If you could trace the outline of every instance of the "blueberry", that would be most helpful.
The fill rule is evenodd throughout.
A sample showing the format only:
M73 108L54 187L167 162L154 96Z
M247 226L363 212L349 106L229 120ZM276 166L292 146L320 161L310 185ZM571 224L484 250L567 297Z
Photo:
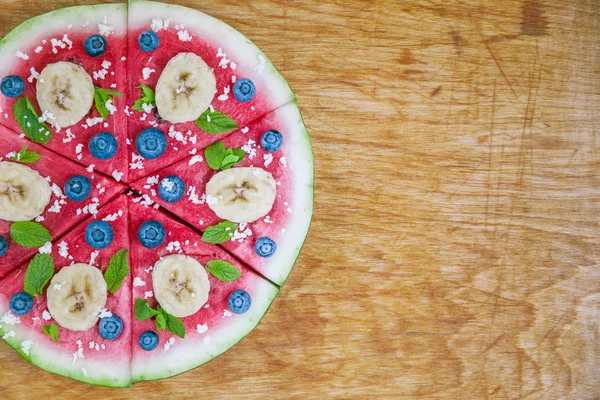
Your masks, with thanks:
M167 140L165 134L161 131L155 128L150 128L142 131L136 139L136 148L141 156L147 159L155 159L161 156L166 151L167 145Z
M8 249L8 242L6 238L2 237L0 237L0 257L4 256L7 253Z
M24 80L20 77L15 75L11 75L3 78L0 85L1 91L6 97L13 98L20 96L24 92L25 88L25 84Z
M94 221L88 225L85 231L85 238L88 244L92 247L98 249L103 249L109 246L112 242L114 237L114 233L113 229L109 223L104 221Z
M141 348L146 351L151 351L157 348L159 343L159 338L157 333L149 330L150 331L146 331L139 336L138 342Z
M91 194L92 189L92 185L89 179L83 176L78 175L70 178L66 183L64 189L66 196L71 200L76 202L80 202L86 200Z
M250 79L244 78L239 80L234 84L233 88L233 92L234 96L238 101L243 102L247 102L251 101L254 97L256 93L256 88L253 82Z
M185 193L186 186L182 179L177 176L168 176L163 179L162 180L159 185L158 192L161 199L167 202L172 203L179 201L183 197Z
M267 237L261 237L256 241L255 246L255 251L260 257L267 258L271 257L275 252L277 247L275 242L271 239Z
M151 52L157 49L160 44L160 40L156 33L150 30L148 30L141 33L138 39L138 44L142 51L147 52Z
M102 132L92 137L89 142L88 146L89 150L93 157L102 160L108 160L112 158L116 153L118 149L118 144L116 139L114 135L108 132Z
M236 314L242 314L247 312L251 305L251 297L246 291L242 290L236 290L229 295L228 302L228 306L231 311Z
M283 142L283 138L282 134L278 131L274 130L269 130L264 133L261 138L261 145L264 150L268 152L274 152L278 150L282 147Z
M121 319L114 315L113 316L100 319L99 328L99 332L101 336L105 339L109 340L113 340L117 338L121 335L123 328L123 324Z
M15 314L21 316L26 314L30 312L34 305L34 301L32 297L28 294L24 292L20 292L12 296L9 303L10 310Z
M150 220L145 222L139 227L138 232L138 238L142 245L148 248L153 248L157 247L163 243L166 239L166 232L164 227L159 221Z
M88 55L94 57L98 57L103 55L107 50L107 41L103 36L99 35L92 35L87 38L84 42L84 48Z

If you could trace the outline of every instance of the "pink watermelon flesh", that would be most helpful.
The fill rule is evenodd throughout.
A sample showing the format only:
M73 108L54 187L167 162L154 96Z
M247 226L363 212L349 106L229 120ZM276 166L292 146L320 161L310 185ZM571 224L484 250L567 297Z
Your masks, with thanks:
M152 277L152 267L162 257L172 254L184 254L194 258L204 266L210 260L223 260L235 265L243 275L233 282L228 283L220 281L209 274L210 290L208 302L195 314L181 319L186 327L186 338L181 339L168 331L164 330L159 333L159 347L152 351L144 351L137 342L140 335L147 330L157 331L154 320L134 321L133 332L133 376L135 380L145 365L166 364L164 374L169 376L186 370L180 370L176 362L172 365L174 355L185 350L189 352L201 352L203 346L208 347L211 336L233 324L236 319L244 319L244 314L237 315L230 312L227 304L230 293L238 289L243 289L258 299L257 285L268 285L274 287L217 246L202 242L201 235L161 211L143 204L139 198L131 198L129 235L132 239L130 246L130 252L134 282L132 301L136 299L147 299L151 307L155 308L158 304L153 296ZM151 249L144 247L137 238L137 230L146 220L154 220L163 224L167 233L167 240L157 248ZM199 331L199 325L208 329ZM260 306L258 300L256 307Z
M214 71L217 81L217 91L212 103L213 108L235 120L239 127L243 127L282 105L273 101L267 87L258 87L255 97L247 103L237 101L232 92L233 84L236 80L255 74L252 69L255 65L250 66L242 60L236 60L234 54L222 56L219 43L209 42L198 36L191 25L186 28L193 40L184 42L180 40L176 29L177 21L171 21L170 28L158 32L161 43L156 51L149 53L142 52L138 44L138 38L141 33L151 28L151 18L142 26L130 26L128 66L130 84L129 101L129 109L143 93L138 87L143 84L154 90L161 74L169 60L181 52L191 52L200 56ZM156 107L150 114L132 111L128 123L129 138L132 144L130 181L134 181L148 175L185 157L189 154L204 148L228 134L210 134L202 132L194 122L174 124L158 118ZM135 139L141 131L151 127L159 128L167 137L169 144L166 153L154 160L140 159L135 146ZM143 71L152 71L149 76L144 77ZM226 65L223 60L231 60Z
M7 162L26 145L28 145L27 151L35 151L42 157L34 163L24 164L40 173L40 175L50 180L50 184L53 190L49 205L37 220L48 229L54 239L58 238L70 229L91 215L96 209L101 207L121 192L125 191L125 186L98 173L90 172L80 165L55 153L18 136L4 127L0 127L0 158ZM7 253L0 258L0 278L5 276L34 255L38 249L30 249L20 246L11 240L9 233L11 223L0 219L0 235L9 241L9 248ZM64 186L69 179L77 175L85 176L91 181L93 190L89 198L82 202L75 202L67 198L64 194Z
M127 146L126 141L127 117L124 110L127 103L126 60L126 32L116 30L106 38L108 45L107 53L97 58L91 57L85 52L83 44L86 38L99 32L98 27L91 24L82 27L83 21L69 21L73 25L70 29L65 21L57 26L48 26L48 30L36 39L29 38L30 46L19 50L28 57L28 61L16 56L10 60L13 64L4 74L9 75L18 75L26 82L26 88L24 94L35 108L38 116L42 116L36 97L37 75L49 64L61 61L68 61L82 66L92 78L94 85L101 88L119 91L124 94L122 98L115 97L113 103L117 111L109 115L106 121L99 122L101 118L94 105L87 116L76 124L69 127L59 129L51 126L51 121L46 122L53 132L53 136L45 146L86 166L94 165L96 169L110 176L115 172L123 174L120 180L127 181ZM111 132L117 139L119 148L115 156L109 160L101 160L93 157L88 149L89 140L95 135L102 132ZM12 99L0 94L0 123L17 132L22 132L14 117L13 108L17 99ZM51 44L53 40L60 40L65 47Z
M36 296L33 310L20 318L20 323L16 325L0 324L0 333L5 336L12 330L19 331L15 338L22 341L27 340L32 341L31 352L34 356L39 348L47 355L38 362L43 362L45 369L82 381L98 383L98 379L109 379L102 378L105 371L113 370L125 374L124 378L129 382L129 375L131 359L131 279L130 275L125 278L121 286L114 294L108 293L106 309L123 320L123 333L114 340L107 340L101 337L96 326L84 332L77 332L58 327L59 344L43 333L41 327L56 323L53 319L45 320L43 311L47 311L46 298L45 294ZM128 225L127 196L120 196L100 210L95 220L108 220L116 233L113 241L106 249L94 249L87 244L84 233L87 225L95 219L90 217L61 239L55 241L52 255L55 265L55 272L66 266L76 263L86 263L99 267L103 272L108 268L110 260L118 250L129 248ZM9 301L13 294L23 291L23 278L28 265L24 264L16 271L0 282L0 316L9 313ZM68 246L59 252L62 243ZM106 384L114 383L107 380ZM81 353L77 354L80 347ZM36 363L35 357L32 362Z

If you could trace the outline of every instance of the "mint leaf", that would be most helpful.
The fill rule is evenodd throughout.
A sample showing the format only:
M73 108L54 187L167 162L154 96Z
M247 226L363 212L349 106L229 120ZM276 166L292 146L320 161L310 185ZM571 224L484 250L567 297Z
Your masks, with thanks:
M54 263L50 255L38 253L29 264L24 277L24 291L33 297L43 293L43 289L52 277L54 273Z
M34 248L42 246L53 239L47 229L38 223L29 221L19 221L12 224L10 228L10 236L19 245L29 248Z
M25 145L19 152L19 153L12 158L11 161L25 163L32 163L38 161L41 157L37 152L31 151L32 152L27 151L28 145Z
M140 321L147 320L157 315L159 312L151 308L148 303L145 299L138 298L135 302L134 311L135 317Z
M20 128L30 140L36 143L46 144L52 137L52 133L46 124L39 121L37 114L34 108L27 97L18 98L14 104L13 110L15 118Z
M136 88L142 89L142 97L136 100L135 104L131 109L137 111L144 113L146 112L143 107L144 104L150 105L156 108L155 94L153 90L147 86L142 84Z
M222 160L221 170L226 170L230 168L234 165L242 161L245 157L245 153L242 149L234 148L232 149L227 149L228 153L230 150L231 152L232 153L225 157L223 161Z
M58 326L54 323L47 326L41 326L42 331L47 335L53 339L58 343L59 343L58 334Z
M185 326L179 318L170 314L163 310L161 310L166 319L167 330L183 339L185 336L186 329Z
M158 313L156 316L155 322L157 330L159 331L165 329L167 329L167 320L164 314L162 313Z
M223 142L219 140L206 148L204 152L207 163L211 169L218 170L220 169L222 162L226 154L225 146L224 146Z
M232 282L241 277L242 275L238 269L232 264L228 262L221 260L212 260L207 262L206 267L207 271L216 278L224 282Z
M109 100L111 100L114 107L114 97L122 98L122 93L117 91L95 87L94 96L95 106L97 110L103 119L106 120L110 112L106 105Z
M225 221L213 226L207 227L202 236L202 241L213 244L220 244L230 240L237 229L238 225L229 221Z
M199 128L204 132L210 134L219 134L226 133L239 128L238 124L231 118L224 114L223 114L216 110L211 113L210 109L204 112L195 122L198 128Z
M121 249L111 258L109 266L104 274L104 279L107 285L107 290L111 293L115 293L120 287L124 279L129 273L128 258L127 259L128 249Z

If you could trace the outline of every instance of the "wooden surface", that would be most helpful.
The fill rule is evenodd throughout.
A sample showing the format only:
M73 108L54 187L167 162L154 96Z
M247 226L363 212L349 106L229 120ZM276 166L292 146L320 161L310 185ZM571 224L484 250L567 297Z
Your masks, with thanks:
M222 19L245 33L263 49L296 90L313 142L316 159L316 199L314 221L305 247L291 277L260 326L232 350L203 367L173 379L137 384L129 391L95 388L52 375L28 364L4 344L0 344L0 392L3 398L186 398L248 399L252 398L529 399L600 399L600 148L600 3L596 0L353 0L209 1L197 0L182 2ZM0 21L0 34L5 34L18 23L38 13L73 4L75 0L30 1L4 0Z

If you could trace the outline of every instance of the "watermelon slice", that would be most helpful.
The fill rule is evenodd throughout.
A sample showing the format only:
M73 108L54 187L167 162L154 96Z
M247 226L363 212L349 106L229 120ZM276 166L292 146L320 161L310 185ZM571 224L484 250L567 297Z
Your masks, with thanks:
M94 165L96 169L108 175L114 175L127 182L127 171L126 116L124 112L126 101L126 81L127 7L124 3L107 5L85 6L67 8L36 17L20 25L6 36L0 43L0 79L12 75L20 76L26 84L24 94L16 98L10 98L0 94L0 124L7 126L16 132L22 132L14 113L15 103L26 96L36 110L38 117L42 116L36 97L36 86L39 75L48 64L64 61L69 61L83 67L92 78L94 85L101 88L123 92L123 98L113 97L113 104L117 110L104 121L95 107L78 123L67 128L55 128L51 126L51 120L46 121L53 134L45 146L71 158L87 166ZM110 160L102 160L94 157L88 149L88 143L93 136L102 132L110 132L115 136L119 147L117 152ZM108 47L106 53L98 57L92 57L84 50L84 42L90 35L101 34L106 39Z
M221 21L195 10L179 6L149 1L135 0L129 4L129 44L128 67L130 87L129 96L129 110L133 107L135 101L143 96L139 86L144 85L154 90L158 80L167 63L179 53L190 52L197 54L214 70L217 82L217 92L212 102L212 108L234 120L240 128L296 98L286 82L262 52L250 41L240 33ZM142 130L152 127L160 129L168 138L168 148L164 154L153 160L140 158L133 145L131 155L130 174L133 181L174 163L220 139L234 129L230 128L221 134L209 134L202 131L192 122L172 124L159 118L155 109L149 113L132 111L128 123L129 138L132 144ZM233 93L233 86L236 81L243 78L250 79L256 87L256 95L249 102L238 102ZM157 51L144 52L138 43L139 36L146 30L153 30L161 40ZM217 117L209 112L208 117L202 116L207 122L216 123Z
M217 246L202 242L200 235L163 212L144 204L142 198L132 198L129 206L131 219L129 235L132 239L130 244L133 282L133 299L146 299L153 308L157 303L154 298L152 279L152 268L159 259L171 254L184 254L195 259L205 267L210 260L222 260L233 264L241 273L241 277L227 284L209 275L211 289L207 302L197 313L181 319L185 326L185 338L181 339L167 330L162 330L159 334L159 346L151 351L143 350L138 343L138 338L144 331L156 331L154 320L134 321L133 328L133 346L132 375L133 381L151 380L164 378L176 375L201 365L216 357L234 345L250 332L259 322L278 293L277 287L254 273ZM137 238L138 228L147 220L159 221L164 227L167 234L165 242L157 248L151 249L144 247ZM251 305L249 310L242 314L233 314L228 307L228 298L232 292L239 289L244 290L251 295Z
M23 357L30 362L46 370L84 382L105 386L125 387L130 385L131 347L131 281L130 274L126 277L121 286L114 294L109 293L106 304L106 309L120 317L123 322L123 333L114 340L103 339L98 332L98 325L84 332L77 332L58 327L58 343L42 332L42 326L48 326L55 322L47 310L46 296L42 294L34 298L34 308L27 314L19 317L10 311L9 302L13 295L23 291L23 280L28 265L24 265L0 282L0 336ZM91 217L61 239L55 241L56 248L52 253L56 272L66 266L76 263L90 263L105 272L111 259L119 250L128 248L129 244L127 225L128 214L126 196L120 196L101 210L96 217L109 222L117 234L110 245L104 249L94 249L87 244L84 232L89 223L93 221Z
M125 190L125 186L97 173L91 172L82 166L58 155L15 134L4 127L0 127L0 161L9 161L27 145L27 152L36 152L41 156L39 160L33 163L24 164L33 169L48 180L52 187L53 192L48 207L36 220L50 232L52 238L56 239L91 215L98 212L99 208ZM37 249L25 248L14 242L9 235L11 223L0 219L0 236L8 240L8 252L0 258L0 279L36 254ZM80 202L75 202L69 199L63 192L65 184L70 178L77 175L86 176L92 184L92 191L87 200Z
M295 104L288 104L271 113L259 121L249 125L247 130L238 131L222 139L226 148L242 148L246 153L246 158L234 167L260 167L271 173L277 182L277 195L273 208L267 216L249 224L240 225L232 240L221 244L224 248L278 285L283 285L288 276L299 253L307 233L311 218L313 203L313 162L310 142L299 111ZM205 191L206 183L217 173L210 168L200 154L187 158L148 177L132 183L132 187L202 231L222 221L211 209L206 202ZM181 177L186 185L186 195L180 201L172 203L163 201L158 194L158 184L164 178L172 175ZM262 134L270 130L276 130L283 135L283 147L275 152L268 152L260 146ZM257 255L254 248L257 239L265 236L275 241L277 249L271 258L263 258Z

